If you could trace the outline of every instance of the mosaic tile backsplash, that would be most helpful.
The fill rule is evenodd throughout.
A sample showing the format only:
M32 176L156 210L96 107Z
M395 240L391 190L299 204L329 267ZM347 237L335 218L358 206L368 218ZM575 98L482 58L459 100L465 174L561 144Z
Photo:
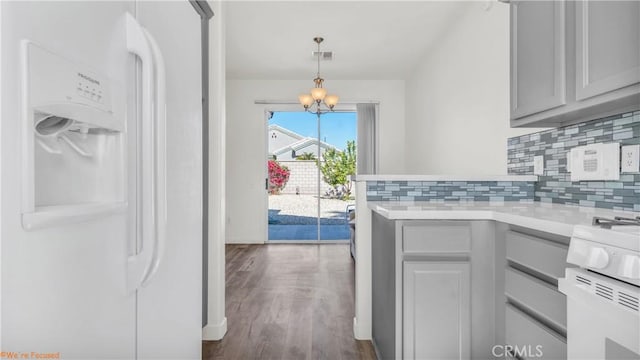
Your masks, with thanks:
M640 173L621 174L619 181L589 181L571 182L570 175L567 171L567 156L571 148L588 144L619 142L623 145L632 144L640 144L640 111L636 111L564 127L508 139L508 174L513 175L533 175L533 156L543 155L545 162L545 175L540 177L535 187L535 200L540 201L612 209L640 211Z
M534 192L534 182L510 181L367 181L367 201L427 201L437 203L441 203L445 201L492 201L497 202L508 201L533 202Z

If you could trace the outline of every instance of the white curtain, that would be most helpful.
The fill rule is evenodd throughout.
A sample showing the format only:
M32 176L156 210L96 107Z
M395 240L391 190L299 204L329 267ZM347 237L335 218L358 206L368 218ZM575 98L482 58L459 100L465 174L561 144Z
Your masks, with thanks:
M377 115L376 108L376 104L368 103L361 103L356 105L357 111L357 174L377 174L376 162L376 122Z

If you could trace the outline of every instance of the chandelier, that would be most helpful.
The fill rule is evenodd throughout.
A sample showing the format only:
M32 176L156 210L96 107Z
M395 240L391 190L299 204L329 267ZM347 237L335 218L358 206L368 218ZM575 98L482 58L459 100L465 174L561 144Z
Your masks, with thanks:
M317 74L315 79L313 80L315 85L311 90L309 94L302 94L298 97L300 104L304 107L305 111L317 114L325 113L333 110L339 99L338 95L327 95L327 91L323 86L324 80L320 75L320 58L322 54L320 51L320 44L325 40L321 37L316 37L312 40L317 44L318 51L317 52ZM311 112L310 108L314 103L316 106L316 110ZM324 105L324 110L322 107Z

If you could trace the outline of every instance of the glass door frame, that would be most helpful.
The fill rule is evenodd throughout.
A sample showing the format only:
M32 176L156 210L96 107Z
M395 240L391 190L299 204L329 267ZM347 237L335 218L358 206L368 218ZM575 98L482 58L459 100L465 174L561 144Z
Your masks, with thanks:
M269 240L269 224L268 220L269 198L268 189L265 189L266 217L267 215L265 243L270 244L322 244L348 244L350 239L328 240L321 240L321 184L322 176L319 167L316 171L317 177L317 194L316 227L317 235L314 240ZM283 103L281 104L269 103L270 106L265 107L264 112L264 130L265 138L268 139L268 133L269 122L273 113L280 112L296 112L300 113L305 112L298 103ZM318 159L320 162L321 156L321 126L322 122L321 115L316 115L317 137L317 145ZM356 104L345 103L338 105L333 112L340 113L356 113ZM267 140L265 142L264 158L268 160L269 152L269 144ZM267 186L268 184L268 167L265 165L265 180ZM357 121L356 123L356 133L357 131Z

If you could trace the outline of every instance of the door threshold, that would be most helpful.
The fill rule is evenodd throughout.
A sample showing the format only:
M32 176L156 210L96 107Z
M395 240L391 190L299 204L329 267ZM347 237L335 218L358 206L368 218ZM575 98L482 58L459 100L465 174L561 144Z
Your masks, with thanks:
M323 244L349 244L349 239L342 240L267 240L264 244L310 244L314 245Z

